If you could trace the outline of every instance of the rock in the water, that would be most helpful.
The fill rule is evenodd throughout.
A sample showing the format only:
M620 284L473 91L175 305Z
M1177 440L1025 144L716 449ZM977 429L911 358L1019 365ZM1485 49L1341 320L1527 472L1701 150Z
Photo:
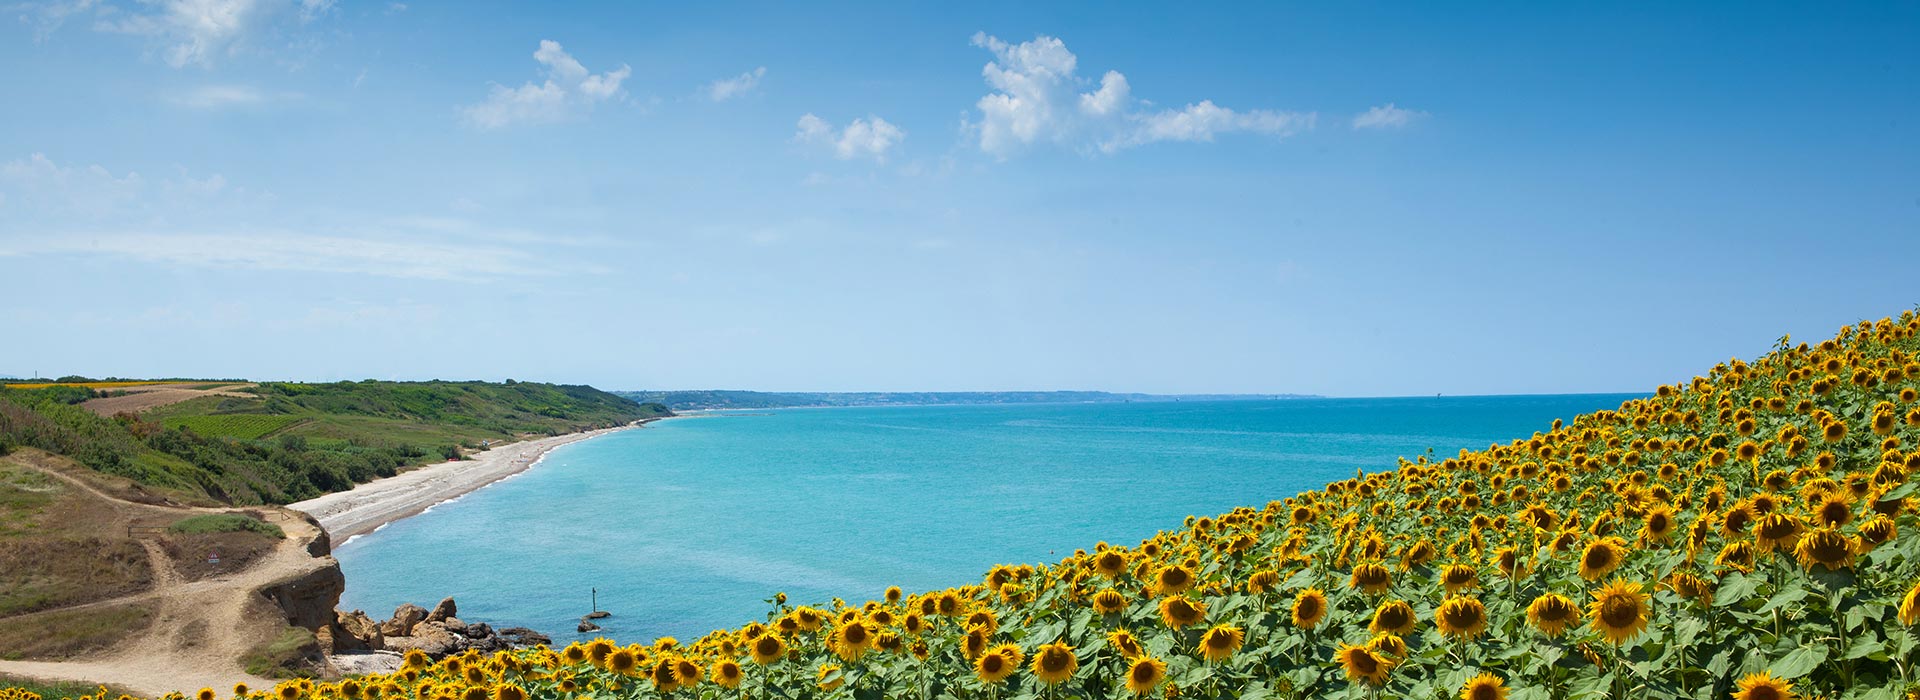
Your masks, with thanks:
M372 650L383 648L384 638L380 624L375 622L362 611L357 610L350 613L338 613L334 626L337 631L329 635L333 652Z
M382 634L388 637L401 636L410 636L415 626L424 621L428 618L429 611L417 605L406 603L395 609L392 618L380 624Z
M577 632L584 633L598 631L602 628L586 619L582 619L577 626Z
M415 626L412 636L387 638L384 643L387 650L403 653L410 650L417 649L436 658L460 651L466 647L465 640L451 632L439 621L428 621Z
M476 622L465 626L465 635L471 639L481 639L492 637L494 633L491 627L487 623L481 622Z
M467 623L456 617L451 616L439 621L446 629L457 634L466 635Z
M457 607L453 597L447 597L438 603L425 620L432 622L438 622L446 620L448 618L457 616Z
M511 627L498 630L499 636L516 646L522 646L551 645L552 639L531 629L522 627Z
M611 613L607 611L593 611L582 617L582 619L598 619L610 617Z

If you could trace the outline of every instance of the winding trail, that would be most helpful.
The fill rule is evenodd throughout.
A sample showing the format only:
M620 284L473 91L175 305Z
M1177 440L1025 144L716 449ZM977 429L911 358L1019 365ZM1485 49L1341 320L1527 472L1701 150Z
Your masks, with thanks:
M275 682L246 673L240 659L258 645L271 640L284 626L284 614L261 593L263 589L335 564L331 557L312 557L307 547L325 534L296 513L276 508L258 508L286 533L286 538L242 570L200 581L185 581L160 543L153 538L139 538L154 569L154 586L141 593L1 619L0 624L32 616L143 602L156 604L152 624L107 650L76 661L0 661L0 673L37 679L109 684L154 697L173 691L191 692L209 686L225 696L236 681L263 689ZM224 513L234 509L170 507L121 500L40 460L14 459L13 463L37 469L112 505L126 523L140 515L182 517L198 513Z

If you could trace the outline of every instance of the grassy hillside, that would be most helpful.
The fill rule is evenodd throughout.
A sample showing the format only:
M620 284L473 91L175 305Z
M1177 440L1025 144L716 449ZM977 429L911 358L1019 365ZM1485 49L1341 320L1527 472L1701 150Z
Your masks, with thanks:
M73 458L89 467L153 487L157 497L200 498L236 504L287 503L338 490L421 463L445 460L486 444L616 425L668 413L663 405L638 403L587 387L526 383L364 381L321 384L266 383L247 388L232 396L206 396L132 415L98 416L78 405L115 388L82 384L0 385L0 453L10 444L35 447Z
M1422 458L1267 504L1186 522L1130 547L1100 543L1052 565L996 566L977 584L915 595L890 589L867 603L793 606L777 595L765 619L691 641L620 645L609 641L438 661L415 655L402 673L330 684L290 683L265 696L283 699L382 696L558 698L580 693L619 698L710 698L747 694L787 698L1321 697L1510 700L1630 698L1893 700L1915 688L1920 556L1911 474L1920 467L1920 316L1850 326L1817 346L1787 344L1751 363L1733 360L1639 400L1437 463Z

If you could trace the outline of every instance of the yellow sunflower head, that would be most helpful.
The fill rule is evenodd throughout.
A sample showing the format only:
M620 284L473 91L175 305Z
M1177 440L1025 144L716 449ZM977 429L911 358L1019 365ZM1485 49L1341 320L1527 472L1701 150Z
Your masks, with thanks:
M1582 577L1590 581L1595 581L1618 568L1623 562L1627 552L1624 541L1616 537L1606 537L1596 539L1588 544L1581 553L1579 573Z
M716 684L729 689L733 689L739 686L744 675L744 670L739 662L731 659L726 659L714 665L712 669L712 681Z
M1571 600L1557 593L1546 593L1537 597L1527 608L1527 621L1534 627L1549 637L1558 637L1567 629L1578 624L1581 616L1580 608Z
M1448 598L1435 612L1435 624L1445 636L1472 640L1484 633L1487 625L1487 616L1484 604L1476 598L1464 596Z
M1825 527L1813 531L1801 537L1795 546L1794 551L1796 557L1804 568L1811 569L1816 565L1823 565L1829 571L1852 567L1854 563L1855 547L1854 541L1834 528Z
M1165 681L1167 676L1167 665L1158 659L1148 656L1139 656L1133 660L1128 669L1126 682L1126 686L1131 693L1137 696L1144 696L1151 693Z
M1790 681L1774 677L1767 671L1746 675L1738 681L1732 695L1735 700L1795 700L1799 697L1793 690Z
M1392 573L1386 566L1372 562L1364 562L1354 567L1349 584L1349 588L1358 588L1370 595L1378 595L1386 592L1392 583Z
M1648 596L1640 583L1617 578L1593 593L1594 600L1589 607L1592 629L1602 635L1608 642L1618 645L1631 640L1646 628L1649 620Z
M1462 687L1460 693L1461 700L1506 700L1508 694L1502 679L1489 673L1483 673L1466 682Z
M1179 595L1162 599L1159 609L1163 620L1170 628L1178 629L1198 624L1205 620L1206 610L1205 603Z
M1243 629L1232 625L1222 624L1215 626L1206 632L1202 637L1196 651L1209 661L1215 662L1224 661L1242 646L1244 639Z
M1313 629L1325 620L1328 607L1327 597L1319 588L1308 588L1303 590L1296 596L1291 609L1291 618L1294 625L1306 629Z
M1070 679L1078 668L1078 661L1073 648L1061 641L1040 646L1036 651L1031 666L1033 675L1045 684L1054 685Z
M1336 657L1350 681L1363 681L1376 686L1384 685L1388 674L1396 663L1395 659L1364 646L1342 644L1336 651Z
M1415 611L1407 602L1400 600L1390 600L1382 603L1377 607L1369 626L1369 631L1376 633L1387 633L1397 635L1404 635L1413 630L1417 622Z

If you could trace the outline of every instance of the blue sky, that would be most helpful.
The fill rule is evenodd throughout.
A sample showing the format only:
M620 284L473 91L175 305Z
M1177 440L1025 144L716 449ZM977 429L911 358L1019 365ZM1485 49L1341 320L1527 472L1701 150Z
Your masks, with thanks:
M726 387L777 390L1041 389L1373 395L1637 391L1764 351L1784 332L1809 339L1920 304L1920 4L1430 4L875 4L401 3L342 0L0 0L0 67L9 78L0 118L0 366L0 373L281 378L523 378L626 388Z

